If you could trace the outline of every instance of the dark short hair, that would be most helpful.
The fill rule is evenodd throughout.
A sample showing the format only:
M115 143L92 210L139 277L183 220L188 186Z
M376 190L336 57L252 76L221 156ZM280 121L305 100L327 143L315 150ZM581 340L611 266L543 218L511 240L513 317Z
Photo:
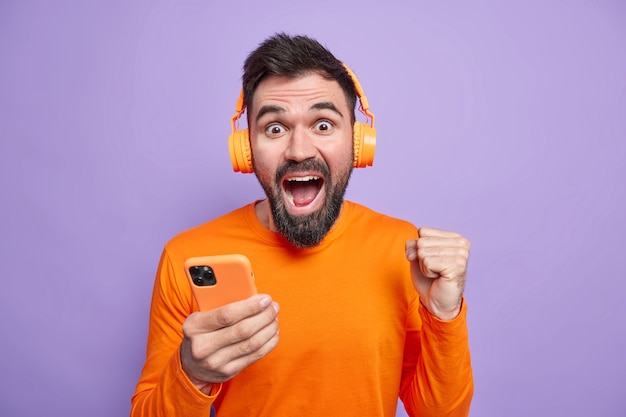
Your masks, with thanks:
M244 103L247 108L251 106L256 89L264 77L271 75L294 77L299 77L311 72L317 73L324 78L337 81L344 92L351 112L351 119L354 123L354 111L356 103L356 90L354 82L341 62L326 48L316 40L303 35L291 36L284 33L278 33L264 41L253 51L248 56L243 65L244 72L242 77L244 97Z

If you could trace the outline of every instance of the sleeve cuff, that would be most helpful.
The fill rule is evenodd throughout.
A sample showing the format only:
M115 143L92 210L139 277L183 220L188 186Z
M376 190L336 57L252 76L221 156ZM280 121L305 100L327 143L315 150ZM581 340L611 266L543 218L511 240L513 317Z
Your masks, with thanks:
M222 388L222 384L213 384L209 395L206 394L199 390L190 380L183 370L179 352L177 350L176 353L170 362L173 369L172 370L177 379L182 386L190 395L194 400L200 404L206 404L211 405L220 393Z
M461 329L466 329L467 319L466 321L467 311L467 305L464 296L462 299L460 312L456 317L450 320L443 320L430 313L426 307L420 302L420 306L419 310L420 316L424 325L444 333L451 332L455 332Z

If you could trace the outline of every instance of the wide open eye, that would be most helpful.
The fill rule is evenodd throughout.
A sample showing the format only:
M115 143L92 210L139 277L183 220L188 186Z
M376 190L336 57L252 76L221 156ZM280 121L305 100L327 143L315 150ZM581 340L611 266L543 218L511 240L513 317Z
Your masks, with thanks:
M314 127L316 131L317 131L325 133L330 132L334 126L333 125L330 121L323 119L325 120L320 120L316 123Z
M265 130L265 134L268 136L278 136L285 132L287 132L286 131L285 127L278 123L273 123L269 125L268 125Z

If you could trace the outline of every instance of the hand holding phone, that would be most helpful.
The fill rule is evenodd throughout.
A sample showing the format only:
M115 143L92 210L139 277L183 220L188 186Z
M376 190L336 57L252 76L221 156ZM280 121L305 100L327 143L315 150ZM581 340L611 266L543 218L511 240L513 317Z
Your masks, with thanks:
M278 306L268 294L248 299L257 293L250 261L243 255L220 255L189 258L184 263L185 272L196 300L202 312L197 312L189 315L183 324L183 340L181 346L181 363L183 370L195 386L207 395L211 392L212 384L229 380L246 367L262 358L275 348L278 342ZM214 355L219 356L220 361L208 360ZM219 314L221 309L228 310L228 315ZM223 317L228 317L230 323L224 323ZM245 325L246 332L240 329ZM240 303L233 303L245 299Z
M239 254L229 254L227 255L201 256L187 259L184 264L186 274L191 286L192 291L201 311L207 311L235 301L243 300L257 293L251 263L246 256Z

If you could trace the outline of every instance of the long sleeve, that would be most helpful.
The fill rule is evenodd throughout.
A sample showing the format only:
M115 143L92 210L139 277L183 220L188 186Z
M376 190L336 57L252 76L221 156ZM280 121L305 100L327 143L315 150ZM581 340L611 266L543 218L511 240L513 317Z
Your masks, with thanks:
M146 362L132 400L131 417L209 417L212 405L220 416L294 416L345 415L394 416L399 395L412 417L466 416L473 390L464 307L458 318L444 323L421 309L403 250L406 240L416 238L416 228L409 223L381 215L358 205L345 203L339 221L318 247L296 250L281 237L266 229L257 219L253 204L178 235L166 245L158 270L152 300ZM181 369L179 351L182 338L182 323L197 307L182 265L187 257L243 252L253 263L257 288L280 303L280 343L270 354L248 367L207 396L196 389Z
M187 417L208 417L217 392L213 392L208 396L197 390L184 373L181 366L179 349L182 338L182 323L192 310L191 297L177 287L184 284L174 272L168 253L163 251L154 287L151 306L146 361L132 400L131 417L163 417L177 415L183 415ZM213 391L219 391L220 385L216 385Z
M419 300L414 306L421 320L421 329L412 329L408 332L405 350L404 368L400 392L400 397L409 415L413 417L464 417L468 415L474 388L470 357L466 317L467 309L465 301L458 317L450 321L442 321L432 315L424 308L419 306Z

